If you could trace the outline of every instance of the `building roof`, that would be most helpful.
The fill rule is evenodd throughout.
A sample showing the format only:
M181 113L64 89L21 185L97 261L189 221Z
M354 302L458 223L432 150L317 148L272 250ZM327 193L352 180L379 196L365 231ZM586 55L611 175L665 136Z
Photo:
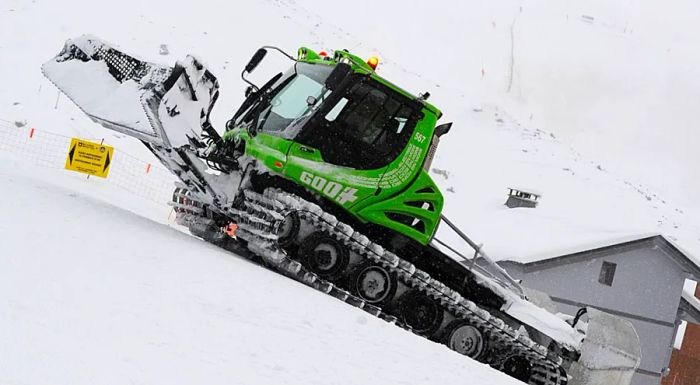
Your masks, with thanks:
M689 278L696 281L700 281L700 265L697 260L671 241L659 234L646 234L610 240L592 245L583 245L577 248L571 248L562 252L529 258L525 261L507 261L524 266L526 271L530 271L597 258L611 253L651 247L658 247L684 271L689 274Z

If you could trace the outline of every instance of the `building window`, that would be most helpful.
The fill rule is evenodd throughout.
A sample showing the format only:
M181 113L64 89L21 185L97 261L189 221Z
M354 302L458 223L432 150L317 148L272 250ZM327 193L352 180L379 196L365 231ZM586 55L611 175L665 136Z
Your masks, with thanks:
M605 262L604 260L600 273L599 278L599 282L603 284L608 286L612 286L613 281L617 265L615 263Z

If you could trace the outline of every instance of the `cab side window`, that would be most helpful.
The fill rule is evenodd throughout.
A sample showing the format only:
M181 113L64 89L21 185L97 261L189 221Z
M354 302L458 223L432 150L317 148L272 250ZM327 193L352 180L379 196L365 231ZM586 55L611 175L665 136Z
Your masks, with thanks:
M398 156L406 145L418 118L418 108L408 103L408 99L381 85L367 80L353 85L347 93L334 104L322 118L315 134L307 139L313 142L308 144L318 148L325 160L332 164L360 169L373 169L386 166Z

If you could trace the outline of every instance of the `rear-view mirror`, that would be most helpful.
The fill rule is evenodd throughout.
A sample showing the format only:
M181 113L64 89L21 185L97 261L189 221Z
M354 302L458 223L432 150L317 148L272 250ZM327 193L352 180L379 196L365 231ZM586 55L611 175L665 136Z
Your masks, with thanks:
M251 73L259 64L263 59L267 53L266 49L262 48L261 48L256 51L256 52L245 67L245 72Z
M437 137L441 137L449 132L453 123L449 121L449 123L442 124L436 127L434 131L434 132Z

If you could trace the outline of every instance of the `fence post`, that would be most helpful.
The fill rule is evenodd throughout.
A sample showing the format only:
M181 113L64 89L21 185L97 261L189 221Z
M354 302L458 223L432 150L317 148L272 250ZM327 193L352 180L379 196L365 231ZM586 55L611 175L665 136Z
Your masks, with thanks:
M104 140L104 138L102 138L100 144L101 145L103 144ZM89 180L90 178L90 174L88 174L86 180Z

